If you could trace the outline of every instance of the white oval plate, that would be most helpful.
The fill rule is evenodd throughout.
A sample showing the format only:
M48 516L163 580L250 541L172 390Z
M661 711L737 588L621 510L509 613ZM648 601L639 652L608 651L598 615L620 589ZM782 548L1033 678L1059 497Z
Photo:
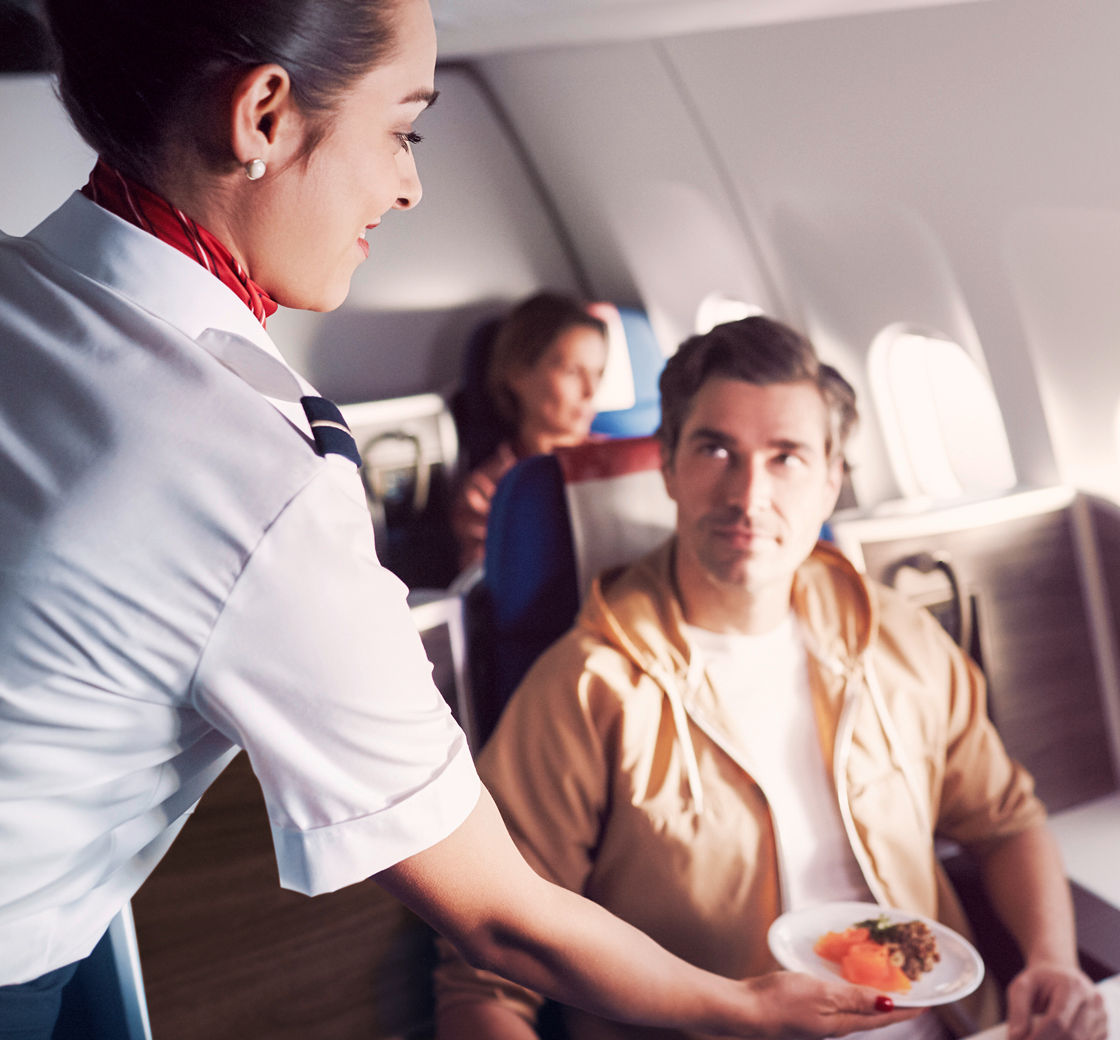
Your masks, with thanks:
M884 915L893 923L915 920L923 921L935 936L940 958L934 969L913 982L909 993L891 993L896 1007L928 1007L948 1003L966 996L978 987L984 976L983 961L973 946L957 933L934 920L915 913L869 903L851 902L835 902L815 905L784 914L773 923L768 932L768 944L773 955L783 967L827 979L843 979L838 965L819 956L812 950L818 938L827 931L840 931L860 921Z

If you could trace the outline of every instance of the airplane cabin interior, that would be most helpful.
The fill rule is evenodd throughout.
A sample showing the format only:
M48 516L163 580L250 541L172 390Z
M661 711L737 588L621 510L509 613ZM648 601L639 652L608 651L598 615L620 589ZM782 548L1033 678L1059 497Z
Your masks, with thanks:
M417 122L422 204L385 218L341 308L321 315L280 309L268 329L291 364L341 407L356 437L379 558L404 581L440 687L476 751L527 665L571 624L591 577L666 538L675 517L659 473L657 378L664 361L690 334L753 312L772 315L804 332L857 389L861 415L845 489L825 534L862 570L926 606L981 666L990 686L990 714L1012 753L1034 773L1074 886L1084 967L1098 980L1120 972L1120 363L1120 78L1115 74L1120 8L1113 0L719 0L432 0L439 39L438 103ZM431 934L371 881L311 900L280 889L260 792L243 753L216 782L105 944L105 978L88 982L92 992L120 991L91 1037L420 1039L432 1035ZM611 344L592 443L524 461L498 486L482 566L461 570L447 521L455 483L492 445L481 376L497 319L516 301L545 286L603 304ZM0 172L0 229L23 235L86 179L94 155L69 126L44 68L12 60L0 73L0 130L10 153ZM990 970L1012 954L993 924Z

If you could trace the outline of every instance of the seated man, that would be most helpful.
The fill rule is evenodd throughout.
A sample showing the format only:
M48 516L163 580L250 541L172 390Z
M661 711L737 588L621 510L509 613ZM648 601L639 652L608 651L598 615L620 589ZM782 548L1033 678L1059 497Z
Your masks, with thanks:
M854 393L835 370L820 364L809 341L774 320L753 316L688 340L667 364L662 379L662 475L678 510L675 534L660 550L597 580L574 628L538 661L514 695L478 765L526 859L544 876L597 901L687 960L729 977L756 975L775 969L765 936L780 912L826 900L876 901L939 919L967 936L968 924L934 854L934 835L956 840L977 855L996 908L1020 944L1027 965L1008 990L1011 1040L1029 1036L1098 1040L1106 1035L1103 1003L1077 965L1070 894L1029 775L1008 756L987 717L981 674L928 614L859 575L839 552L816 539L841 487L845 439L855 418ZM440 1037L534 1037L539 998L468 967L446 949L437 976ZM996 995L983 986L966 1009L923 1015L879 1033L924 1040L989 1024L999 1015ZM635 1031L566 1009L571 1040L680 1034Z

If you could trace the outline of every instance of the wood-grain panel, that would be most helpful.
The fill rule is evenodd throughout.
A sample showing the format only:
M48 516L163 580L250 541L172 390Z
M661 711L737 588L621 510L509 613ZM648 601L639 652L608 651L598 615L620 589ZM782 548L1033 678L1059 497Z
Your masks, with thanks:
M370 881L313 899L280 889L263 797L242 752L211 787L172 848L132 902L154 1036L160 1040L378 1040L430 1036L432 999L430 987L431 943L426 927Z
M1114 646L1120 649L1120 506L1114 503L1097 500L1091 502L1091 515L1100 558L1102 576L1110 610Z
M1035 776L1038 792L1052 812L1111 791L1116 787L1101 691L1078 569L1069 507L938 534L863 542L865 566L870 575L883 581L899 560L917 552L937 550L948 554L958 578L975 605L979 652L990 687L990 712L1008 748Z

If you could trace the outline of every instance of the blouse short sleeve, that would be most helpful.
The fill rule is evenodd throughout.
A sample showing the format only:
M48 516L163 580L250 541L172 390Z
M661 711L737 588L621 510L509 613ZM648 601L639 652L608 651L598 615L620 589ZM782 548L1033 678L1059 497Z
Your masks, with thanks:
M191 690L194 707L227 737L246 748L267 804L282 886L312 895L359 881L437 842L457 828L475 806L481 788L464 737L433 681L431 667L408 610L405 586L376 559L368 512L351 463L327 457L315 478L287 505L256 546L225 605L204 652Z

